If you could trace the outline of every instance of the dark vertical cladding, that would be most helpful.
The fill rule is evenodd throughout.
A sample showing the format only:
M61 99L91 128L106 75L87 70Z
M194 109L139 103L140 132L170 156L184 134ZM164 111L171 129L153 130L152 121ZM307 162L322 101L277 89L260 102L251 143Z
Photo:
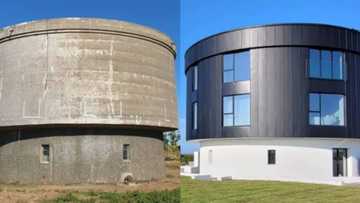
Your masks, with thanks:
M307 96L308 82L306 79L305 63L307 48L296 48L288 47L284 48L276 47L264 49L256 49L252 51L252 75L251 79L252 111L252 119L251 136L300 136L307 135L307 119L308 115L307 106L308 100Z
M360 31L330 25L310 24L279 24L240 29L222 33L209 37L195 44L187 51L186 58L187 93L187 139L191 140L224 137L321 137L360 138ZM308 96L309 92L345 94L345 126L315 126L309 125L308 105L309 100ZM309 48L336 50L346 53L346 73L345 80L310 79L308 75ZM222 96L249 93L251 97L251 125L244 127L222 127ZM222 67L223 53L250 50L251 60L251 80L246 82L236 82L223 84L222 79L223 72ZM198 117L198 130L192 130L191 104L197 100L199 106ZM199 66L199 87L197 91L192 92L193 65Z
M198 92L199 110L199 121L198 136L205 139L207 135L213 134L215 136L221 134L222 106L221 108L222 98L221 92L222 84L222 77L217 77L222 74L222 69L221 65L222 61L222 57L216 56L203 61L199 63L199 88ZM213 99L207 99L211 97ZM208 125L209 123L214 125ZM208 79L211 78L211 81Z

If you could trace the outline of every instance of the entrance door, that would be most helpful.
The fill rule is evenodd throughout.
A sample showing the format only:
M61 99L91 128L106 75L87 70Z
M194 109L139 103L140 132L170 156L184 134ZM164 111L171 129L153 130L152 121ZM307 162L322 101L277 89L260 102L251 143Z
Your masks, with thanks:
M333 151L333 176L337 177L342 176L347 176L347 149L345 148L334 148Z

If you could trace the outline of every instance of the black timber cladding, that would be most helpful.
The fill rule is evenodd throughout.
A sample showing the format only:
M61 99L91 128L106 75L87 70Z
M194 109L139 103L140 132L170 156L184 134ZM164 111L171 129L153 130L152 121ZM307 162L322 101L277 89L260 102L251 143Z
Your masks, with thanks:
M360 138L360 31L335 26L315 24L280 24L240 29L215 35L200 41L191 47L186 54L187 98L187 139L199 139L229 137L317 137ZM345 126L309 126L308 121L308 92L316 92L346 94L345 114ZM344 51L346 55L347 66L346 81L338 81L309 79L307 75L308 52L309 48L318 48ZM222 127L222 96L250 92L251 98L251 127ZM251 56L251 78L250 85L245 82L239 82L228 84L222 84L222 54L240 50L250 50ZM191 105L193 101L198 101L199 114L198 119L198 131L191 130ZM189 68L195 64L199 66L199 89L195 92L191 92L192 72Z

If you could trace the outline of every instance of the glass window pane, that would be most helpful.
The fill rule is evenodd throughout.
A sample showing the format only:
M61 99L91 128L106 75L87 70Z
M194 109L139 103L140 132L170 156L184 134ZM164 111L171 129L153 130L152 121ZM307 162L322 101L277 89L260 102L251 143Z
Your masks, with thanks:
M229 97L223 97L223 113L233 113L233 97L231 96L227 96Z
M198 118L197 120L198 114L198 103L196 102L194 103L193 104L193 128L195 131L198 127L197 125L198 123Z
M318 112L310 112L309 115L309 123L312 125L320 125L320 113Z
M234 55L232 54L225 54L227 55L223 55L223 69L226 70L233 69L234 67Z
M340 126L344 125L344 96L340 95L321 94L321 124L324 125L333 125Z
M233 126L233 114L224 114L223 121L223 126Z
M343 54L342 52L334 51L333 54L333 79L344 79L343 75L344 71L344 66L343 68L344 60Z
M224 83L230 82L234 81L233 77L234 73L234 71L226 71L222 74L224 75L223 81L224 79Z
M193 81L193 90L197 90L198 88L198 66L194 66L194 70Z
M250 52L248 51L244 52L243 52L235 54L235 81L239 81L250 80Z
M234 112L235 126L248 125L250 125L250 95L246 94L248 95L239 95L234 97L235 102L234 109L235 107Z
M331 64L331 53L330 51L322 50L321 53L321 78L331 79L332 75Z
M320 96L319 94L315 94L311 93L310 95L309 93L309 110L312 111L320 111Z
M315 49L310 49L309 57L310 73L310 77L320 78L320 51Z

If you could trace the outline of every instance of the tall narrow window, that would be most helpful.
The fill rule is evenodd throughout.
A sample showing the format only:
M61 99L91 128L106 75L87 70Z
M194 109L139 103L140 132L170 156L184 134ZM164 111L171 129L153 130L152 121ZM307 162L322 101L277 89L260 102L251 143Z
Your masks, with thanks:
M310 77L316 78L320 78L321 74L320 73L320 50L312 49L310 49L309 52L309 73Z
M193 130L197 130L198 128L198 102L194 102L193 104L192 111L192 118L193 124L192 122L193 128Z
M246 126L250 125L250 95L248 94L244 94L240 95L228 96L223 97L223 125L224 127L229 126Z
M344 96L336 94L327 94L309 93L309 125L318 125L339 126L343 126L345 122L344 121Z
M234 118L233 101L233 96L227 96L223 98L223 126L233 126L234 124Z
M123 147L123 160L130 160L130 144L124 144Z
M198 89L198 66L194 66L193 69L194 73L193 71L193 83L192 88L193 86L193 91L199 90Z
M41 163L49 163L50 161L50 145L48 144L42 144L41 147Z
M322 50L321 53L321 78L328 79L332 79L332 67L331 52L326 50Z
M309 124L314 125L320 125L321 114L320 113L320 94L309 94Z
M276 151L274 150L268 150L268 164L276 164Z
M333 176L337 177L340 176L347 176L347 149L345 148L334 148L333 151Z
M345 58L343 53L342 52L334 51L332 56L333 74L333 78L336 79L340 79L338 80L344 79L345 65Z
M309 76L312 78L330 79L337 80L344 80L345 68L346 63L345 62L345 54L342 52L337 51L321 50L313 49L309 49Z
M223 79L224 83L226 83L236 81L243 81L250 80L250 53L249 51L245 51L243 52L228 54L223 55Z

